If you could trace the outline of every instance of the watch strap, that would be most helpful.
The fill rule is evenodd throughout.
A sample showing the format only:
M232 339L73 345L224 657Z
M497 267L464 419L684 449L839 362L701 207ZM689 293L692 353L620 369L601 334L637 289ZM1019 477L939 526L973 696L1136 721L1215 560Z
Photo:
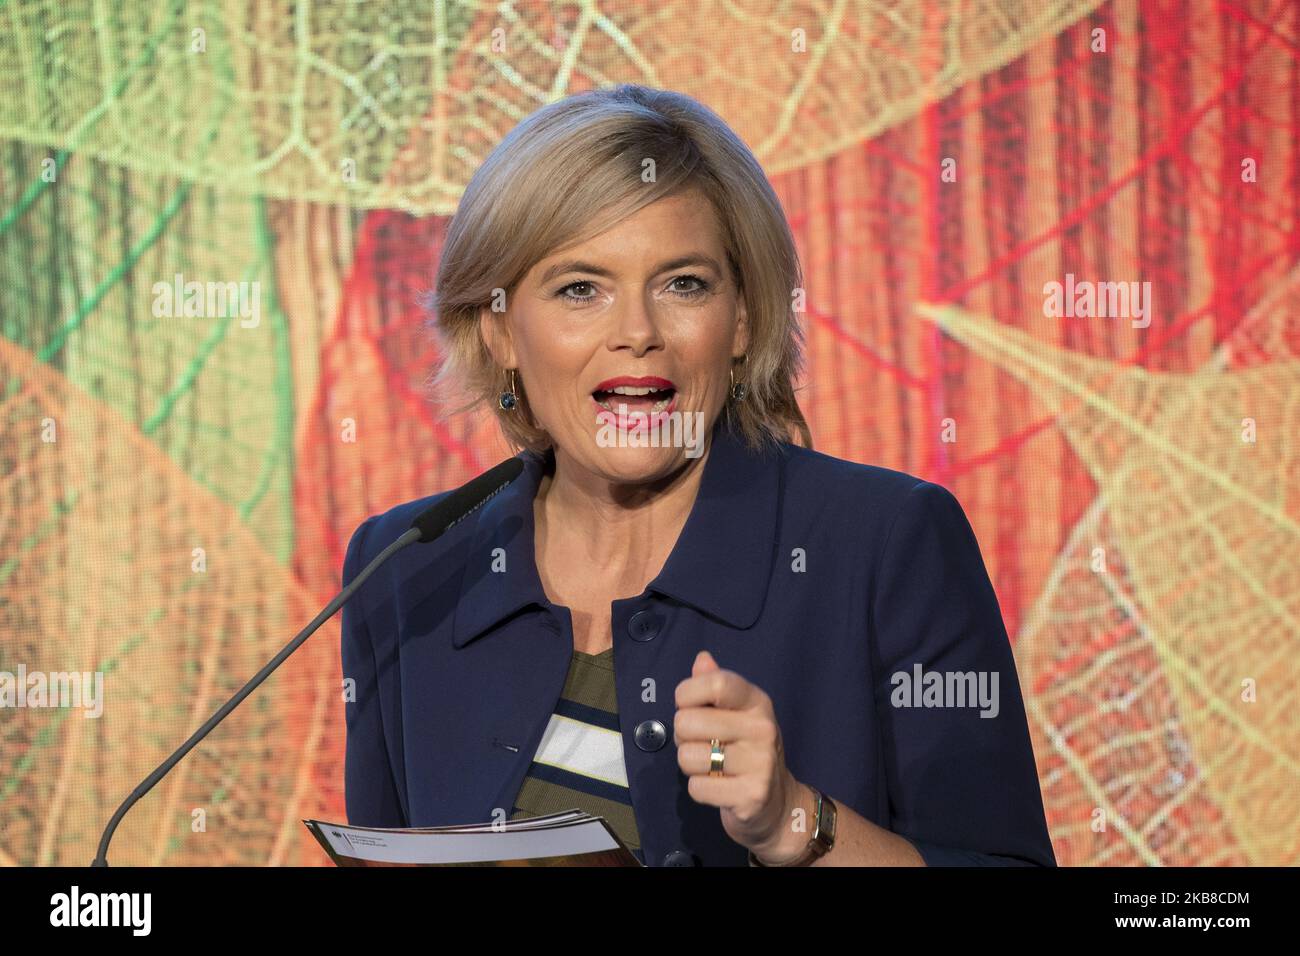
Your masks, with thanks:
M833 848L835 836L837 809L833 801L816 788L809 786L816 798L815 823L814 832L800 855L789 861L781 863L762 863L752 851L748 852L749 865L766 868L807 866L814 862Z

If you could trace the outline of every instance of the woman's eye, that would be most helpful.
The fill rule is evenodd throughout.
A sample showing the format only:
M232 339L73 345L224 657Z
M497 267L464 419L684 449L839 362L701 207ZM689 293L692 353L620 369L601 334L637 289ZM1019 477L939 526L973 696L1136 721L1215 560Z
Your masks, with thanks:
M706 294L709 290L709 285L705 280L693 275L675 277L670 284L674 286L678 283L685 282L691 282L696 283L696 288L684 290L680 289L676 290L676 294L685 298L695 298Z
M584 295L575 295L568 291L577 288L585 287L592 288L592 283L585 281L580 281L568 285L559 290L561 297L570 301L579 302L587 301L594 298L594 294Z

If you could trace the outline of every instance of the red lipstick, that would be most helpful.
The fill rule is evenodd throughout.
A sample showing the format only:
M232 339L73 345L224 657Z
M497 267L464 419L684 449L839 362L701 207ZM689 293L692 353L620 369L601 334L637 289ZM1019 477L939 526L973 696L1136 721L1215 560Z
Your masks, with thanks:
M669 389L676 389L675 384L669 380L654 376L620 376L602 381L594 388L593 392L609 391L621 386L640 388Z

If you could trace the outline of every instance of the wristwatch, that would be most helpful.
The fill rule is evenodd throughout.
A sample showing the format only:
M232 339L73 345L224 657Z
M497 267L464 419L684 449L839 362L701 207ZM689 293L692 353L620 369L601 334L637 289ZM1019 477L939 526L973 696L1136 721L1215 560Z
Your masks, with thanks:
M760 867L789 867L809 865L830 851L834 846L836 827L837 808L833 801L814 787L809 786L816 798L815 829L804 850L796 859L783 863L761 863L751 850L748 855L749 865Z

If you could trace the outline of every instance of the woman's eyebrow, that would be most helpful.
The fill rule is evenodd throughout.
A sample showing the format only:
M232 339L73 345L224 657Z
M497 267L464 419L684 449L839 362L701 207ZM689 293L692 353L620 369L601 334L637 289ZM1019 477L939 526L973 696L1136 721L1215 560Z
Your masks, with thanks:
M612 278L616 275L613 270L580 260L566 260L555 264L546 269L539 279L539 284L545 284L561 275L571 272L582 272ZM706 266L717 272L722 272L716 261L710 256L700 253L692 253L660 263L654 270L654 274L689 266Z

